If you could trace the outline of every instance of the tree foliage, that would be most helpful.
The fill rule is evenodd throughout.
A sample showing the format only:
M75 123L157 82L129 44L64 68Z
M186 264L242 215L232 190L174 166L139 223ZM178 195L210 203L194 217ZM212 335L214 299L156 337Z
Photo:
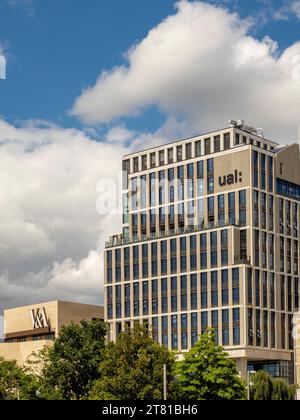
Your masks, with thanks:
M283 379L277 378L272 378L271 375L264 371L259 371L253 376L251 390L252 400L295 400L296 391L297 387L294 385L290 385L286 383Z
M228 354L220 347L216 344L213 332L209 332L201 336L199 341L188 353L183 361L178 363L177 374L177 379L179 383L180 395L182 399L205 400L242 400L246 399L246 388L238 376L234 362L228 358Z
M38 385L35 377L27 372L24 368L20 367L15 361L8 361L0 358L0 400L8 399L9 400L13 400L17 399L24 400L29 400L36 399L36 393Z
M78 325L72 324L62 327L59 336L55 341L53 346L44 348L40 353L36 361L43 366L39 375L39 382L41 395L46 399L53 399L76 400L83 399L87 397L94 381L99 378L98 368L101 361L102 361L105 344L105 338L107 329L106 324L99 320L83 321Z
M174 355L165 348L161 346L153 340L148 332L140 327L136 327L135 329L121 334L118 338L115 343L111 342L107 345L102 362L99 367L99 373L101 377L95 384L90 394L90 399L99 400L159 400L163 399L163 365L167 365L167 375L168 391L169 397L175 392L175 386L173 373L175 361Z

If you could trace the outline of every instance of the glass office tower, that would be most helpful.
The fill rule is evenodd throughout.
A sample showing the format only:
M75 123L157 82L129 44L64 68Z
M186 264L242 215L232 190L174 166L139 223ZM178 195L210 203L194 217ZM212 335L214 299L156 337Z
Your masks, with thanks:
M242 124L235 123L228 128L193 138L134 153L123 158L123 234L112 236L106 244L105 259L105 317L110 326L110 338L114 340L121 331L137 322L149 326L155 340L182 355L193 346L200 334L210 328L214 329L217 342L224 347L235 361L242 376L246 377L247 369L265 369L276 375L293 381L293 346L292 331L293 313L299 308L299 237L300 169L299 148L297 144L283 147L258 135L256 131Z

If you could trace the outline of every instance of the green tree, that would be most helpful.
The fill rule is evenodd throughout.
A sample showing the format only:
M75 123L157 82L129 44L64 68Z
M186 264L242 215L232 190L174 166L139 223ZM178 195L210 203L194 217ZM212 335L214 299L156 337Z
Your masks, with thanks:
M100 363L99 370L101 377L95 384L90 394L90 400L156 400L163 399L163 365L167 364L167 380L169 397L175 392L175 386L173 372L175 361L175 356L164 347L161 346L152 339L149 332L140 327L121 333L116 342L108 342L102 362Z
M251 392L253 400L270 400L272 399L273 387L272 377L267 372L263 371L259 371L253 376L252 381Z
M105 337L107 330L106 324L99 320L83 321L78 325L72 324L62 327L59 336L54 342L53 347L46 347L39 353L35 359L35 363L41 366L39 377L39 389L43 398L48 399L78 400L87 398L94 381L99 378L98 366L102 360L105 344Z
M7 399L12 400L16 399L25 400L29 400L36 399L36 392L38 388L37 382L35 377L27 372L26 369L19 366L16 361L8 361L0 358L0 399Z
M294 400L296 392L297 387L295 385L291 385L287 384L287 382L280 378L272 378L271 375L264 371L258 371L253 377L251 390L252 400Z
M273 387L271 399L274 400L288 400L290 399L288 387L287 383L282 379L277 378L272 380L272 389Z
M246 388L237 373L236 367L234 362L228 358L228 354L220 347L216 344L213 332L209 332L201 336L199 341L188 353L183 361L178 363L177 374L177 379L179 383L179 387L180 397L184 399L205 400L242 400L246 399Z

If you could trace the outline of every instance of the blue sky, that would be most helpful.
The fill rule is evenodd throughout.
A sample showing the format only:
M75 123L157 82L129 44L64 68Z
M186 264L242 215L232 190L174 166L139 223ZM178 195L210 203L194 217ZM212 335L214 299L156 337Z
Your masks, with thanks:
M103 199L96 187L101 180L108 179L115 183L116 192L122 155L139 148L146 148L176 139L225 127L230 119L244 119L251 125L264 128L267 137L284 144L300 140L300 0L222 0L216 1L154 0L0 0L0 51L7 59L7 80L0 80L0 197L1 207L0 230L0 313L5 308L57 299L94 303L103 302L103 245L110 235L121 232L121 214L97 214L96 202Z
M148 31L169 15L175 13L173 0L87 0L13 0L0 0L0 40L5 47L8 62L7 81L0 84L0 114L10 121L30 119L43 119L52 121L64 126L80 127L77 119L68 117L68 111L83 88L94 84L101 71L124 63L124 54L130 46L138 42L146 36ZM273 11L279 10L288 3L282 0L230 1L209 1L214 4L223 5L245 17L252 16L257 19L256 26L252 31L259 40L267 35L278 41L280 50L285 48L297 40L299 29L299 20L292 16L287 20L276 20L271 17ZM157 129L162 123L165 116L154 107L150 107L147 112L135 119L125 120L130 128L145 130Z

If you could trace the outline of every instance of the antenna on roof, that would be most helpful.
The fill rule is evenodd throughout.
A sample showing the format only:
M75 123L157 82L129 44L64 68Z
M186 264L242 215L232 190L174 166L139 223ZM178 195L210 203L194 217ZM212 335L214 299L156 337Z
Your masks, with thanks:
M258 129L254 127L246 125L245 122L245 120L236 120L238 121L233 120L229 120L229 124L234 127L251 134L256 135L263 138L264 137L264 133L262 128L258 128Z

